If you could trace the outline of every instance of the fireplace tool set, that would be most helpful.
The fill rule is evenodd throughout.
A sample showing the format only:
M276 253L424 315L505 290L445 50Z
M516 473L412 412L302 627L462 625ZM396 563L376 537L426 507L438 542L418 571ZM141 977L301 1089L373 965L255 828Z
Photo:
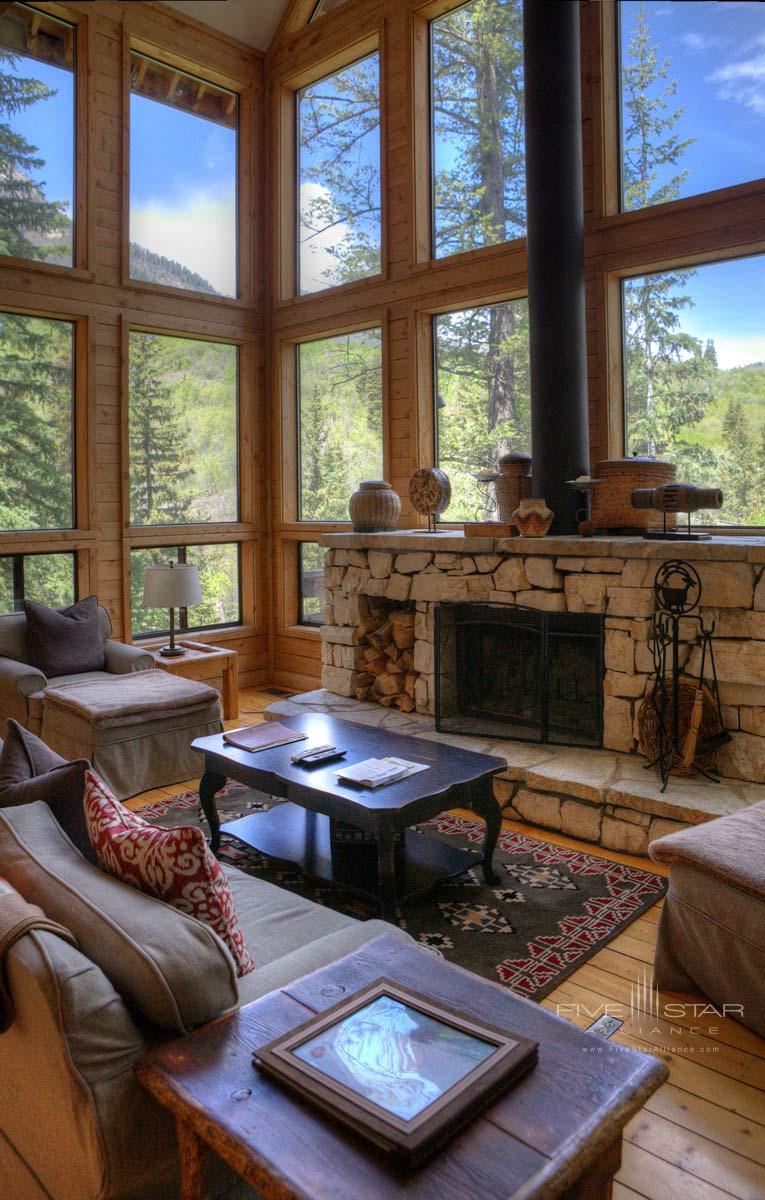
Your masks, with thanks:
M712 642L715 623L706 624L699 609L702 587L698 573L690 563L680 560L669 560L658 569L653 583L656 606L649 643L653 656L654 672L639 718L642 749L649 760L647 768L656 767L660 773L662 793L666 788L670 774L689 776L696 774L717 782L713 772L718 753L732 739L724 727ZM701 659L698 680L683 675L680 664L680 622L696 623L701 649ZM711 689L704 680L708 672L712 682Z

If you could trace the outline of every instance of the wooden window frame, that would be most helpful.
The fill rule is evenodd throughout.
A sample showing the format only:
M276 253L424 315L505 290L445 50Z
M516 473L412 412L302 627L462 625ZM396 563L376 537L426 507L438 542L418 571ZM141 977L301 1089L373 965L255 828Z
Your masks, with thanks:
M342 48L283 80L273 85L275 124L272 133L275 156L273 212L275 219L272 242L272 300L275 308L309 303L330 296L352 294L372 284L386 281L388 277L387 190L386 148L387 142L387 111L385 25L383 20L370 32L343 44ZM374 53L378 53L380 86L380 272L360 279L329 286L319 291L303 294L299 292L298 201L297 94L306 87L335 73Z
M23 600L27 598L24 583L24 560L29 557L33 557L57 555L70 557L72 562L72 576L74 604L80 599L79 586L78 555L76 550L67 549L63 550L59 549L54 551L17 551L1 553L0 558L10 558L12 562L14 601L14 607L11 612L22 611ZM21 607L18 606L21 601Z
M262 299L262 285L258 282L255 258L258 242L256 231L262 218L262 207L259 190L255 183L257 162L261 160L264 152L261 123L256 107L256 99L263 100L253 83L221 73L215 68L179 55L169 44L145 39L141 34L143 24L127 15L122 27L122 234L121 285L134 291L183 297L225 307L252 307ZM234 296L220 296L185 288L134 279L130 273L130 139L131 55L134 51L236 93L238 102L235 235L236 239L236 292Z
M48 275L91 281L95 279L96 236L95 219L97 177L95 167L95 93L93 65L96 61L94 24L87 14L59 3L47 3L22 0L29 7L74 26L75 35L74 100L74 195L73 199L74 227L73 261L71 266L12 256L0 256L0 268L30 269Z
M178 609L177 633L181 634L192 633L207 633L224 634L228 631L234 631L238 637L242 628L243 618L243 543L233 539L228 541L187 542L183 544L177 544L164 542L150 546L131 545L129 555L130 571L125 582L132 594L132 555L135 550L150 549L177 551L178 564L186 562L186 553L190 546L213 546L218 545L235 546L237 550L238 613L236 620L216 625L188 626L188 608ZM131 594L131 624L130 633L133 644L139 643L144 644L151 643L153 639L163 639L169 635L170 630L153 630L146 633L132 634L132 596Z

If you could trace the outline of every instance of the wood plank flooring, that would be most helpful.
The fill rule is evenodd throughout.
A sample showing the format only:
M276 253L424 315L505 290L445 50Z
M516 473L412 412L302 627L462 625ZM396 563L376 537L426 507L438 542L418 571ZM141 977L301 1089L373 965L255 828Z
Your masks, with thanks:
M585 1028L610 1005L610 1011L625 1022L611 1041L660 1055L669 1066L670 1078L626 1128L622 1164L614 1189L615 1200L765 1200L765 1041L734 1021L692 1011L688 1006L682 1016L669 1022L655 1015L649 991L642 986L649 983L661 901L567 979L542 1004ZM278 697L280 691L245 689L240 694L240 719L229 727L261 722L263 710ZM647 860L609 851L545 830L545 841L644 868ZM127 804L133 809L199 784L192 780L136 797ZM505 827L539 837L538 829L507 821ZM686 999L700 1003L700 996Z

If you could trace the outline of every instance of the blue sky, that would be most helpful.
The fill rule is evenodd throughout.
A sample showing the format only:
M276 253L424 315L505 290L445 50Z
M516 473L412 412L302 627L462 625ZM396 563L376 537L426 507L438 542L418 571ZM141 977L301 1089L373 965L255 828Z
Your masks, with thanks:
M45 193L48 200L65 202L70 216L73 192L74 152L73 73L29 58L17 57L11 67L5 65L4 70L16 77L37 80L56 93L54 97L32 105L14 115L10 121L12 129L39 150L39 157L44 159L45 165L36 178L45 181Z

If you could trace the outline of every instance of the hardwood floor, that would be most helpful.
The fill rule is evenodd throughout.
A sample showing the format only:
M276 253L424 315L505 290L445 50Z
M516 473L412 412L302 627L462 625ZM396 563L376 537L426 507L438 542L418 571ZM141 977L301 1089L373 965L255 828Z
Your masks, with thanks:
M683 1016L669 1021L657 1016L648 986L661 901L563 982L542 1004L585 1028L604 1012L604 1006L624 1022L611 1041L661 1055L669 1067L670 1078L626 1129L622 1164L614 1189L614 1200L765 1200L765 1041L732 1020L690 1008L691 1003L702 1004L702 997L689 997ZM227 727L259 723L264 709L282 692L246 689L240 693L240 719ZM643 868L646 861L545 831L544 840ZM134 798L128 805L133 809L198 784L192 780ZM505 822L505 827L538 836L539 831L519 823Z

